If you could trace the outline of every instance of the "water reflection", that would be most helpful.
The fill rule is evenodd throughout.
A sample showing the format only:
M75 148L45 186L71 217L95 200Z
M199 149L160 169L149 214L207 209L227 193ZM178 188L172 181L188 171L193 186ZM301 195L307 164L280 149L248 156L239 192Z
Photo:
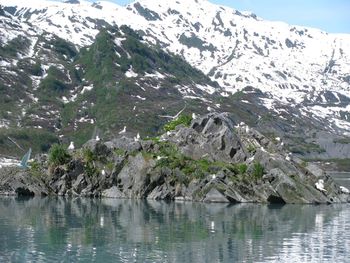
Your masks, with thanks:
M188 203L166 203L151 201L113 200L115 199L94 200L90 199L38 198L28 200L9 198L0 198L0 262L138 262L321 262L345 262L350 251L350 209L349 205L329 206L292 205L280 206L256 205L252 204L236 205Z

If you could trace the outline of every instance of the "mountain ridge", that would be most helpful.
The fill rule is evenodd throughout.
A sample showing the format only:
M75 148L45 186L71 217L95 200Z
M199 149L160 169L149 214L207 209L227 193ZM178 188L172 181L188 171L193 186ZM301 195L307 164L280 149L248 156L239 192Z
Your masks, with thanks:
M186 85L175 85L182 95L175 100L187 99L187 104L196 104L195 100L200 100L206 110L214 107L218 110L234 112L243 116L248 116L244 111L250 111L249 120L245 117L244 121L280 135L292 136L292 130L301 137L309 138L308 145L319 144L326 149L339 136L349 136L350 124L350 35L328 34L319 30L296 26L290 26L285 23L262 20L252 13L242 12L227 7L215 5L207 1L170 1L160 2L148 0L136 1L124 7L108 2L93 3L82 1L78 4L72 4L48 1L8 2L0 0L8 17L4 20L9 30L0 34L2 47L19 36L27 35L31 43L27 49L16 53L41 61L41 70L46 73L53 64L59 63L63 69L65 64L74 64L74 57L69 57L70 52L78 53L95 42L97 34L105 28L126 25L133 29L141 38L142 43L181 57L194 67L219 85L213 89L202 85L192 89ZM48 38L56 39L55 35L72 44L63 44L64 55L49 62L44 62L50 51L38 57L36 47L40 46L41 35L51 48L61 42L57 40L49 42ZM2 57L0 62L5 72L10 72L12 67L18 67L18 58L14 57ZM134 82L154 88L159 78L147 83L143 81ZM24 81L40 84L43 79L36 77L31 77ZM318 131L325 131L333 136L324 144L324 134ZM277 132L270 130L268 123L276 122ZM158 75L157 71L139 74L136 79L148 74ZM135 72L129 70L125 72L132 80ZM175 113L184 106L179 105L171 113ZM6 119L0 117L0 122L5 127ZM270 114L279 120L266 118ZM342 144L342 148L349 148L348 144ZM132 95L144 98L141 93ZM72 93L68 100L78 94ZM36 3L33 8L29 8L31 3ZM300 139L291 139L295 144ZM7 78L13 78L10 73Z

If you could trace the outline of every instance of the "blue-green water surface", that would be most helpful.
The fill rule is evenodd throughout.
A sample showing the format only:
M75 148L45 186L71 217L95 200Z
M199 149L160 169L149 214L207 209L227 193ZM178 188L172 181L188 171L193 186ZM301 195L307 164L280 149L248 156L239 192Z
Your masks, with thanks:
M103 199L84 199L44 198L24 199L0 197L0 262L166 262L211 262L350 262L350 205L292 205L278 206L250 204L231 205L217 204L188 203Z

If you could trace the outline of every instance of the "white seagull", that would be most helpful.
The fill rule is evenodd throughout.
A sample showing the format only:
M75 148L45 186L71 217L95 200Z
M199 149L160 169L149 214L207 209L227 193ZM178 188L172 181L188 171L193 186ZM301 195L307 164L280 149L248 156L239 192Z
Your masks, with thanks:
M323 179L319 179L318 182L315 183L315 185L316 189L323 192L327 192L327 191L324 187L324 181Z
M124 134L126 131L126 126L124 126L123 130L118 133L120 134Z
M98 141L100 141L100 138L97 134L95 140Z
M292 157L292 153L288 153L286 157L284 158L288 161L291 161ZM322 181L323 181L323 180L322 179Z
M340 186L340 191L341 189L342 193L346 194L350 194L350 190L347 188L343 186Z
M159 115L159 117L173 119L171 120L176 120L185 109L186 109L187 105L188 104L186 104L183 109L179 111L176 115L172 116L168 115Z
M140 135L138 132L136 137L134 137L134 141L136 142L140 140Z
M68 150L74 150L75 148L74 143L75 142L71 141L69 147L68 145Z
M105 176L106 173L104 169L101 171L102 176Z

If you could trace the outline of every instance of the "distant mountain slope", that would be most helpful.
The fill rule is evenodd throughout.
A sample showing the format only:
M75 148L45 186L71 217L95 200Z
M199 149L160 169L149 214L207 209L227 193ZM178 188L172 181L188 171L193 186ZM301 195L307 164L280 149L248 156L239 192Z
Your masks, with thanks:
M257 127L273 136L284 136L292 151L316 157L337 157L350 156L350 143L345 143L350 133L350 35L328 34L317 29L291 26L281 22L265 21L253 14L215 5L205 0L141 0L124 7L108 2L66 1L66 3L38 0L22 1L18 0L10 1L0 0L1 27L5 29L0 32L0 60L2 103L0 114L0 127L20 126L47 130L65 138L78 138L80 143L99 130L107 136L128 126L126 130L133 133L152 134L167 120L158 115L175 114L187 104L186 113L214 110L231 112L237 118ZM125 24L135 32L126 29L118 30ZM195 70L179 58L185 59Z
M102 28L90 46L82 48L55 35L46 32L30 35L24 31L2 45L1 90L3 94L1 106L2 132L0 137L1 151L14 154L18 151L9 138L20 141L29 147L28 142L37 143L35 150L46 150L48 144L56 141L52 134L56 135L67 142L68 138L80 145L97 134L103 137L111 137L123 130L130 134L153 135L168 119L161 115L175 114L185 106L188 112L204 112L208 106L215 107L214 99L219 96L213 93L222 89L199 70L192 67L178 56L166 53L160 49L144 44L142 38L128 27L107 26ZM42 142L35 134L41 134ZM11 17L12 23L17 19Z

